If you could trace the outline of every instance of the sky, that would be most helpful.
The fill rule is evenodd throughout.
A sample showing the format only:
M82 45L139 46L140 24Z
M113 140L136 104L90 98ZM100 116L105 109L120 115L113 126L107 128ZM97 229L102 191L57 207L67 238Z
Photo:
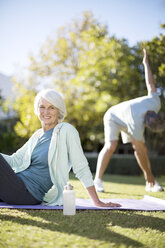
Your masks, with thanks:
M108 26L109 35L114 35L118 38L123 38L127 39L130 46L136 45L138 41L149 40L158 35L163 31L160 27L161 23L165 23L165 0L0 0L0 73L10 76L16 73L20 73L22 68L27 67L29 60L28 58L31 53L34 55L38 53L40 48L44 43L48 36L52 36L61 26L65 25L81 15L85 11L91 11L96 19L100 22Z

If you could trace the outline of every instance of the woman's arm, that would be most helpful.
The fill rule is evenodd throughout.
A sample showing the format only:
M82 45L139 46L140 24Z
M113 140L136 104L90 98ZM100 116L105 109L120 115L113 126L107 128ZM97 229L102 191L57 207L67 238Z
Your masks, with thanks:
M73 171L78 179L79 179L87 190L89 195L91 198L94 204L98 207L120 207L120 204L114 203L108 202L110 203L105 203L99 200L98 196L95 189L93 181L92 174L88 165L87 159L85 157L82 149L80 140L79 135L76 129L72 127L69 131L70 131L68 137L68 145L69 157L73 170Z
M121 205L117 203L115 203L109 202L105 203L99 199L94 186L91 186L87 188L88 193L90 196L94 204L98 207L120 207Z

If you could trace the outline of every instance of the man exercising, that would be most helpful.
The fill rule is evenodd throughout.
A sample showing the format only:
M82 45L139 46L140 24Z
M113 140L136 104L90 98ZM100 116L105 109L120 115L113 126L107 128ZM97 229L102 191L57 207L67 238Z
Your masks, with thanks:
M145 73L145 81L148 93L147 96L140 97L127 101L118 104L108 109L104 116L104 125L105 143L103 148L100 152L98 158L95 179L94 181L97 192L104 192L102 184L102 178L105 171L108 165L109 161L117 146L119 134L121 133L123 143L131 143L134 150L134 154L139 165L144 174L144 177L146 181L146 186L144 190L154 192L163 191L163 189L154 178L151 169L150 161L148 156L147 149L144 138L144 131L145 127L147 127L154 132L160 132L164 130L164 123L159 114L158 113L160 109L161 105L159 95L157 94L153 76L150 67L148 58L147 53L145 49L143 49L144 54L143 61Z

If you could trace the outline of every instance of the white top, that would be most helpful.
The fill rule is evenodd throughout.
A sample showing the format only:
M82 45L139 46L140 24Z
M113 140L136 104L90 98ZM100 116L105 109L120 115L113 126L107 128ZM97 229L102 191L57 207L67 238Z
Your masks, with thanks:
M105 114L107 119L115 121L118 124L122 126L127 129L126 130L127 134L133 136L135 139L144 141L144 127L145 129L144 122L144 117L147 111L155 111L157 114L160 109L161 105L161 104L159 96L156 92L150 92L147 96L139 97L131 100L125 101L116 105L111 107Z

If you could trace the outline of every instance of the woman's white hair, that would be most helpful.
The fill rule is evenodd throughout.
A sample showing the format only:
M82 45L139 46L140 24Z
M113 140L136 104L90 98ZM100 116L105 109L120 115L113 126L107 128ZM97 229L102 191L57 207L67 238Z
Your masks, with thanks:
M63 98L62 95L55 90L53 89L46 89L41 91L36 95L34 103L34 112L38 117L39 115L39 102L41 98L43 98L49 102L59 110L59 113L58 122L62 122L65 117L66 113L66 106Z

